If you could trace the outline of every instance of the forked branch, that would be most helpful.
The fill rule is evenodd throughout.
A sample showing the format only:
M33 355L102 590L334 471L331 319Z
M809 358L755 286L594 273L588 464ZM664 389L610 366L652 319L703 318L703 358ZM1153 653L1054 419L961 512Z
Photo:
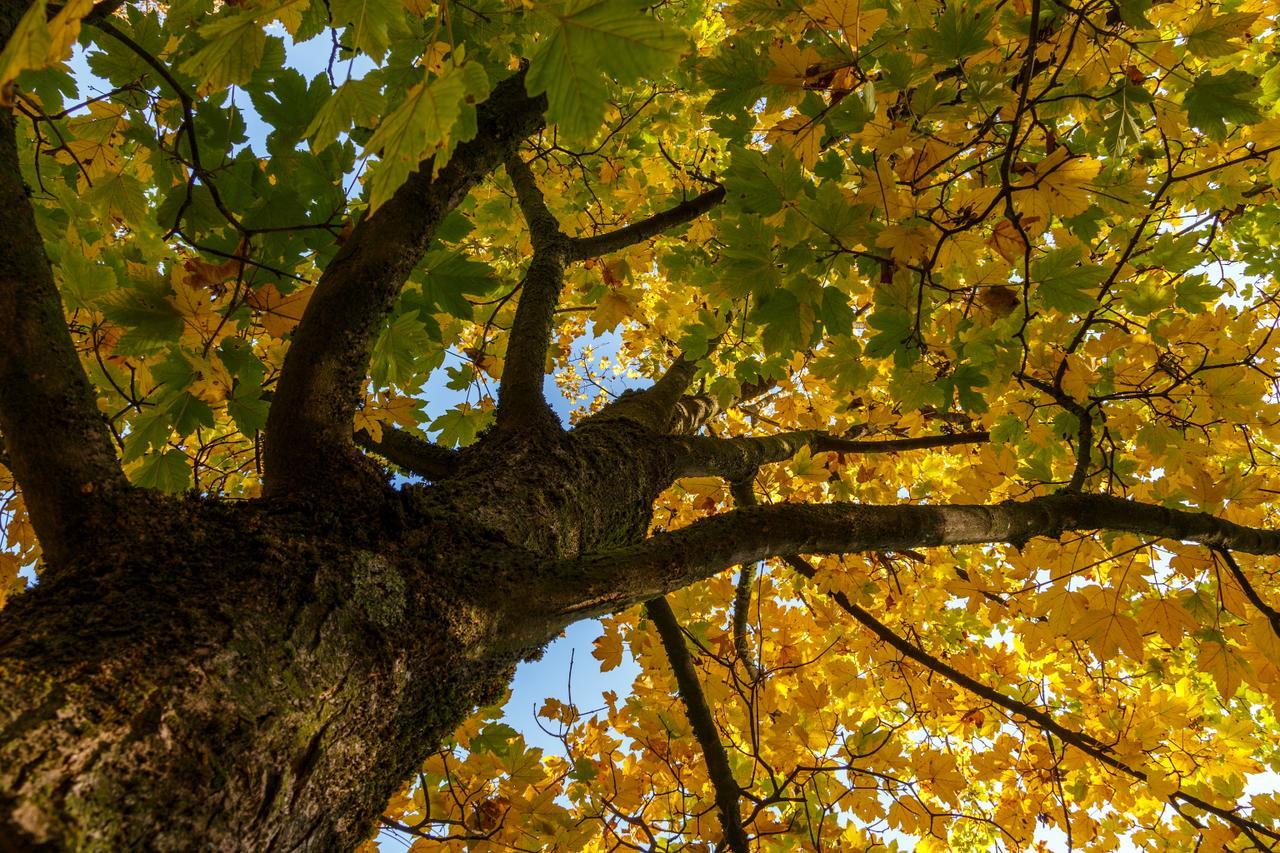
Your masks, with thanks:
M325 270L293 336L268 420L264 455L267 493L333 488L333 470L315 462L322 459L359 465L352 441L352 425L361 389L365 383L372 343L397 294L425 252L441 221L457 206L476 183L502 163L521 142L544 124L545 98L528 96L522 71L498 84L487 101L477 109L478 131L474 139L459 146L450 161L433 177L432 162L424 162L376 213L361 220Z

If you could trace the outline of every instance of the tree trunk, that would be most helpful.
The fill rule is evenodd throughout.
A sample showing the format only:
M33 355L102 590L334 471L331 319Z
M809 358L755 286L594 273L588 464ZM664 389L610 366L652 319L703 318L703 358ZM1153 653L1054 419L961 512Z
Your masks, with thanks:
M0 678L7 686L0 724L0 835L9 849L233 848L258 850L348 848L370 834L389 795L475 706L497 699L520 658L536 652L559 628L527 593L539 568L584 549L638 541L646 532L652 500L665 477L661 454L636 453L643 432L624 423L553 436L511 438L465 453L457 477L434 486L341 497L330 505L273 501L229 505L128 492L90 523L72 564L52 567L34 590L14 600L0 617Z

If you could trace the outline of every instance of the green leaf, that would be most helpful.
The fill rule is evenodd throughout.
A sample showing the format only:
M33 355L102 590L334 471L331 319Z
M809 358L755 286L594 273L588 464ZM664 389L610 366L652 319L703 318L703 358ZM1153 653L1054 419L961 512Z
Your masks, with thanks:
M466 446L474 443L479 433L487 427L493 419L493 411L475 408L469 404L463 403L432 421L428 428L433 432L438 431L437 442L449 447Z
M1110 99L1117 105L1115 111L1108 115L1104 123L1104 137L1109 151L1115 155L1122 154L1129 145L1140 142L1146 117L1143 108L1152 102L1152 96L1140 86L1135 86L1126 82L1120 86Z
M198 94L203 95L248 81L262 61L266 44L266 34L256 18L256 11L247 11L216 18L200 27L198 33L206 44L180 65L182 71L200 80Z
M402 314L384 328L375 343L371 358L370 377L376 388L392 384L402 384L414 375L420 355L432 347L432 341L423 323L417 319L419 311L411 310Z
M929 56L939 62L948 63L959 61L987 47L987 36L992 30L992 8L975 10L970 3L954 3L948 5L937 21L936 27L927 49Z
M789 290L779 289L774 291L756 307L751 316L751 321L764 327L760 338L767 353L790 353L807 345L814 328L814 310L809 304L800 302Z
M351 42L354 47L377 59L381 59L389 48L393 35L408 33L404 8L400 0L330 0L329 4L334 24L348 26Z
M259 430L265 427L270 405L268 401L260 397L258 390L248 390L242 394L237 388L237 395L227 400L227 411L242 434L251 437Z
M91 261L80 251L67 251L58 263L59 283L61 292L68 308L73 310L93 308L104 297L115 289L117 283L115 271L102 260Z
M602 124L607 97L606 76L626 85L658 72L676 60L686 41L683 33L646 13L634 3L618 0L572 1L565 4L543 5L543 10L554 20L551 29L544 34L531 61L525 85L530 95L546 93L548 100L547 120L558 125L562 133L574 140L589 140Z
M914 332L914 317L903 309L890 307L876 310L868 317L867 324L879 332L867 341L865 351L867 355L873 358L884 358L890 355L894 355L905 348L906 343Z
M774 146L768 157L755 150L737 148L733 150L729 167L725 172L724 183L730 201L747 212L766 216L779 212L784 202L804 183L798 160L781 150L781 146Z
M161 454L155 454L147 457L133 474L133 481L138 486L170 493L180 493L192 487L193 479L189 461L185 454L178 450L169 450Z
M116 344L115 352L125 355L145 355L167 346L178 339L183 327L182 315L165 297L156 291L128 290L112 294L104 311L104 316L113 323L126 329Z
M1239 45L1232 41L1247 35L1248 28L1258 17L1258 13L1239 12L1213 15L1215 5L1205 6L1193 25L1185 34L1187 50L1194 55L1203 58L1211 58L1228 55L1239 50Z
M194 432L199 427L213 428L215 422L212 410L204 401L185 391L181 391L172 397L167 406L169 417L175 432L180 436L185 436Z
M318 153L337 140L340 135L348 132L355 126L370 126L374 119L385 112L386 101L381 89L381 85L375 78L367 77L356 80L349 80L341 84L314 115L302 135L310 141L312 151Z
M309 85L300 73L292 69L286 69L274 76L269 91L250 89L250 97L260 116L273 128L268 138L268 147L273 152L290 150L304 137L306 129L323 104L328 104L329 88L327 78L323 72L316 75Z
M436 155L434 167L437 171L444 166L453 146L474 136L474 104L488 95L489 83L483 67L471 61L459 65L449 65L434 79L412 86L405 99L378 127L365 147L380 154L381 163L372 180L370 212L374 211L394 193L424 160ZM470 113L472 120L462 134L450 135L464 110Z
M1198 76L1184 96L1184 103L1190 123L1215 141L1223 141L1228 134L1227 122L1238 124L1249 124L1258 122L1263 118L1255 103L1256 92L1258 84L1257 78L1243 71L1233 69L1218 75L1206 72Z
M1108 273L1105 268L1084 262L1082 249L1076 247L1050 250L1045 256L1032 263L1031 279L1038 284L1037 291L1041 300L1047 307L1067 313L1085 313L1097 306L1096 291Z

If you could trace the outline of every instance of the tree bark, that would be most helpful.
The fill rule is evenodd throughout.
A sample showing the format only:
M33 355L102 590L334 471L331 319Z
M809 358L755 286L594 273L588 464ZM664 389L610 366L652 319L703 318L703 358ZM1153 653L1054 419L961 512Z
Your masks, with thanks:
M0 613L0 680L6 685L0 723L0 849L175 849L328 850L349 848L371 834L390 794L475 707L498 698L518 661L540 649L558 630L528 593L531 579L566 557L643 539L653 499L670 478L669 454L637 428L626 424L567 433L504 437L460 453L456 474L431 486L376 490L327 502L270 500L233 505L129 491L116 495L85 523L84 536L64 568Z

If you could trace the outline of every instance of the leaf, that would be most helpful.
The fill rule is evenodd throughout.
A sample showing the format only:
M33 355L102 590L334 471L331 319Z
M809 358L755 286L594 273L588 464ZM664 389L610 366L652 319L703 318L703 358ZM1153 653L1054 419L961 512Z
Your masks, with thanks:
M532 59L525 84L530 95L546 94L548 99L547 119L571 139L584 140L593 136L603 121L606 96L606 76L624 84L661 71L675 60L685 43L685 37L675 28L642 11L638 5L620 0L599 0L588 2L570 2L539 6L554 22L550 30L544 34Z
M380 167L373 177L369 205L371 213L380 207L421 163L447 148L474 135L474 124L471 134L449 138L464 109L474 114L474 103L488 96L489 82L483 67L473 62L465 62L461 65L448 65L434 78L411 87L404 101L382 121L365 147L380 154ZM437 158L433 166L436 172L445 165L447 155Z
M1248 34L1248 29L1259 16L1258 13L1239 12L1216 15L1215 5L1210 4L1204 6L1196 17L1190 21L1184 33L1187 50L1197 57L1210 58L1228 55L1241 48L1232 41Z
M1082 213L1088 209L1093 193L1093 180L1101 169L1101 162L1085 157L1072 157L1065 147L1061 147L1036 165L1032 174L1016 189L1015 198L1026 223L1034 218L1046 224L1052 216L1067 217Z
M1169 598L1147 599L1143 602L1140 621L1143 629L1157 632L1172 648L1179 646L1184 636L1199 627L1197 623L1175 599Z
M976 8L975 2L959 2L947 5L937 20L935 31L928 46L929 55L938 62L948 64L963 60L987 47L987 37L991 32L991 20L993 13L992 7Z
M340 135L348 132L355 126L370 126L374 119L384 114L386 105L380 84L373 76L345 81L339 86L317 111L301 135L310 141L312 151L318 153L336 141Z
M137 469L132 473L131 478L136 486L172 493L180 493L192 487L193 479L190 463L186 455L178 450L169 450L162 453L154 454L145 458Z
M1035 292L1046 306L1067 313L1087 313L1097 305L1096 291L1107 275L1107 268L1088 263L1079 247L1050 250L1044 257L1033 262L1031 269L1032 280L1038 285Z
M1136 621L1132 617L1114 612L1108 606L1088 609L1068 630L1068 638L1087 642L1100 661L1109 661L1122 649L1131 660L1140 661L1144 658L1142 636Z
M1244 71L1231 69L1218 76L1206 71L1199 75L1184 96L1184 104L1190 124L1201 130L1211 139L1219 141L1224 140L1228 133L1227 123L1248 124L1260 121L1262 116L1255 102L1258 80Z
M432 347L432 340L422 322L417 319L419 311L411 310L398 316L383 329L375 343L371 358L370 377L375 387L379 388L392 384L402 385L420 369L419 356Z
M1143 109L1151 104L1153 99L1148 92L1140 86L1131 85L1127 82L1122 84L1111 98L1117 107L1104 121L1104 133L1108 150L1113 154L1118 155L1123 153L1127 147L1141 142L1145 120Z
M223 15L199 27L198 35L205 43L198 51L180 65L181 70L199 80L197 94L203 96L230 86L247 82L262 62L266 45L266 34L253 11Z
M821 144L825 130L823 125L806 116L797 114L779 122L766 134L766 142L782 142L806 168L812 169L816 164L821 151Z
M68 57L80 31L82 19L93 9L93 0L68 0L58 11L51 20L47 20L48 8L46 0L38 0L28 7L13 29L0 55L0 109L14 106L13 85L19 74L28 69L36 70L62 61Z
M383 57L390 46L393 35L408 33L403 6L399 0L330 0L333 24L348 27L348 34L354 47L377 59Z
M269 284L246 293L246 302L253 308L261 313L261 322L267 333L273 337L280 338L290 333L300 320L315 289L314 287L303 287L287 295L282 294L274 284Z
M1204 641L1200 645L1196 660L1199 669L1211 675L1222 699L1228 700L1234 697L1239 688L1248 669L1247 662L1227 644L1218 632L1212 632L1217 638Z
M430 431L439 431L438 442L448 447L465 446L474 443L478 436L493 420L493 411L463 403L432 421L429 426Z

